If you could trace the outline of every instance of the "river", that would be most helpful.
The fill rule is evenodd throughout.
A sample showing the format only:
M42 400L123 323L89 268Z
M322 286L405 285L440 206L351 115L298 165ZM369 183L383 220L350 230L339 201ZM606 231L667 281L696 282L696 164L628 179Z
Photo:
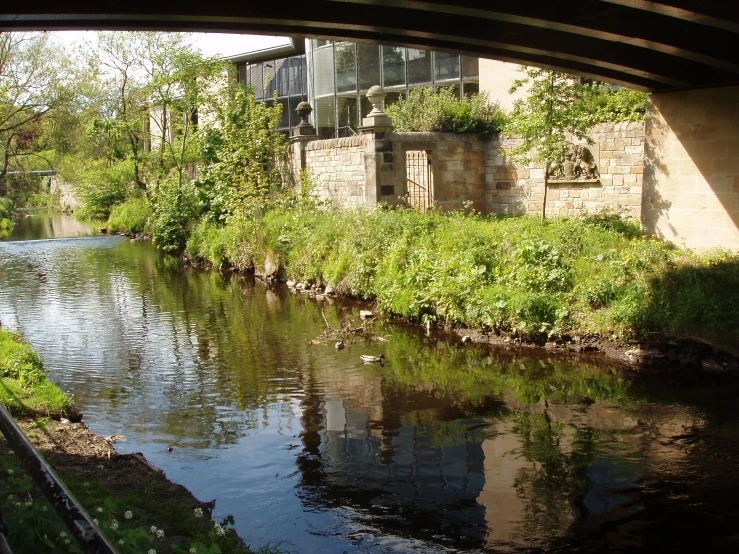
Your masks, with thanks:
M115 445L119 452L140 452L202 500L217 499L215 517L234 514L237 532L251 545L277 544L294 553L381 552L739 552L739 423L736 382L721 377L690 379L673 367L657 372L636 371L592 358L533 350L462 346L456 338L381 319L372 324L373 335L388 341L358 338L339 351L332 341L310 345L326 329L322 313L335 327L348 320L359 326L358 307L349 302L319 301L240 275L182 267L179 259L161 254L149 243L102 235L64 215L31 212L0 245L0 322L23 333L43 357L50 379L73 395L90 428L101 435L123 434L127 440ZM361 364L360 354L385 355L385 364Z

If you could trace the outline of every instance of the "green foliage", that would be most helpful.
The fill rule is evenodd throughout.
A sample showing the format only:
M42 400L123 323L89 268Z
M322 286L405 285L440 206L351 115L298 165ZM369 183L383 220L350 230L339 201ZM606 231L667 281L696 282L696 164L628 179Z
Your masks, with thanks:
M117 206L112 209L108 221L108 229L112 231L121 231L131 233L142 233L146 228L147 223L150 216L150 207L145 198L133 198Z
M0 376L2 383L0 390L0 402L8 407L13 413L28 414L40 413L45 414L62 414L70 404L70 399L60 390L46 379L44 368L40 358L30 345L22 340L19 334L0 327Z
M13 201L9 198L5 197L0 197L0 219L7 219L11 217L14 213L15 209Z
M151 213L148 220L154 243L163 250L169 252L181 252L185 248L190 232L190 227L197 214L197 192L193 183L184 183L180 184L177 178L168 178L161 182L158 188L152 192L150 200Z
M440 132L473 133L484 137L501 130L505 121L505 116L499 105L490 101L488 95L484 92L460 99L454 91L448 88L421 87L411 91L407 100L402 99L397 103L387 107L386 112L392 118L395 129L402 132Z
M637 121L644 121L646 112L647 93L627 88L620 88L614 92L609 84L595 83L583 86L580 108L587 116L588 124L593 125L606 122Z
M276 195L282 188L281 162L286 152L287 139L276 130L281 117L282 104L276 103L273 108L265 103L255 103L253 90L242 87L229 87L225 92L216 110L214 121L206 133L203 149L206 164L196 182L202 202L207 206L208 218L224 223L229 216L243 210L257 210Z
M561 157L568 146L569 135L573 135L579 139L585 139L590 122L579 106L583 97L582 87L573 76L555 71L522 66L521 71L526 77L515 81L509 92L513 93L522 87L529 87L527 96L516 101L506 131L523 138L522 144L513 149L512 154L515 159L523 163L536 162L545 162L547 168Z
M200 224L187 246L192 258L221 267L232 265L243 270L257 266L268 252L278 256L285 278L330 284L340 293L378 301L381 310L419 321L443 321L485 328L538 341L588 335L617 339L644 339L655 333L695 336L731 351L739 351L739 305L733 292L739 284L739 257L725 252L700 256L676 249L664 242L639 238L635 224L607 214L574 220L560 219L541 224L531 217L505 218L483 217L460 213L419 213L411 210L339 211L284 206L221 228Z
M110 166L105 160L90 160L81 174L81 180L75 188L76 195L84 206L78 210L77 215L80 219L99 220L107 220L113 207L123 202L128 194L128 183L134 181L134 166L132 161L123 161Z

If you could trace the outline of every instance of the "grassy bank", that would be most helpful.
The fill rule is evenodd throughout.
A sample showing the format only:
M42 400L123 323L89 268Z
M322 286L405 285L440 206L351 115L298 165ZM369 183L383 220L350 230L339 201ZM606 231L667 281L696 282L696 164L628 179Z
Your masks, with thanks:
M97 519L99 527L121 553L147 552L250 553L236 534L226 530L226 525L234 521L229 517L218 525L209 518L207 506L201 504L185 489L168 481L164 475L144 465L137 457L116 455L105 441L81 425L65 423L51 419L67 414L72 409L71 398L47 380L38 354L16 334L0 327L0 400L13 414L35 447L43 454L91 516ZM14 553L61 552L82 552L50 505L35 486L4 438L0 435L0 486L3 492L0 502Z
M377 301L381 310L420 322L433 321L477 327L538 342L583 337L641 341L677 335L708 342L736 355L739 349L739 256L724 251L699 256L658 240L640 237L638 225L612 216L595 216L585 219L559 219L542 222L532 217L485 217L469 214L387 210L343 212L296 203L293 207L269 210L257 218L235 217L224 227L202 222L194 227L187 248L190 258L219 267L234 267L241 270L262 270L267 257L279 260L281 277L330 285L339 293Z
M11 218L15 210L13 202L8 197L0 197L0 237L10 234L14 226L14 224Z

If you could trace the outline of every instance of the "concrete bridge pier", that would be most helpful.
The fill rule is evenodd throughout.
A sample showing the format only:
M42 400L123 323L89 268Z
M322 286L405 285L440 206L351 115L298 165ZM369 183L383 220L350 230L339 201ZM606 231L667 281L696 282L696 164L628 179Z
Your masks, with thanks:
M686 91L656 93L651 95L647 108L645 161L642 212L642 228L646 232L671 241L677 245L697 250L705 250L718 245L724 248L739 250L739 85Z

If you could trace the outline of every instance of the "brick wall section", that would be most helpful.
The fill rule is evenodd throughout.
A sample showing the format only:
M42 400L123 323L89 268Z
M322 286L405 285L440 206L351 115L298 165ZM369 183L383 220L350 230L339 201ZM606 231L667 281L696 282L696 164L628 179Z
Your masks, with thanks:
M597 213L607 209L634 218L640 218L644 163L645 134L643 122L624 122L595 125L588 133L594 144L589 147L595 158L600 172L600 183L565 184L550 182L547 200L547 215L552 216L575 216L587 213ZM506 154L522 142L514 137L495 138L487 144L485 174L485 200L487 213L502 214L541 214L544 195L544 164L538 163L525 166L511 162Z
M305 146L306 167L310 172L316 185L313 192L318 198L331 201L338 206L352 208L365 204L365 141L363 135L344 138L312 141Z
M720 88L650 95L647 108L647 141L642 226L645 231L697 250L704 250L717 247L739 250L739 86Z

